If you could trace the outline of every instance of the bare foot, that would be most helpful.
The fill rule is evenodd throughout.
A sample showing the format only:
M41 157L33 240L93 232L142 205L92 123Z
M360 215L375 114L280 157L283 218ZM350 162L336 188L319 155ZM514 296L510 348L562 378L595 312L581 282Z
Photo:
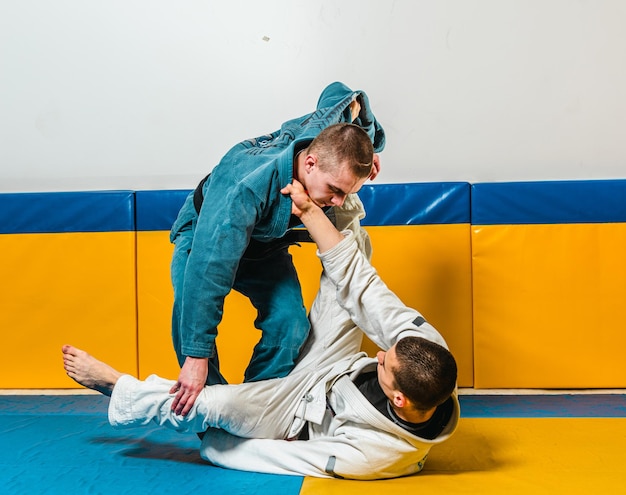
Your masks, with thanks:
M81 385L90 389L95 390L107 396L111 396L113 388L122 374L105 363L98 360L84 351L69 345L65 345L62 347L64 367L68 376Z

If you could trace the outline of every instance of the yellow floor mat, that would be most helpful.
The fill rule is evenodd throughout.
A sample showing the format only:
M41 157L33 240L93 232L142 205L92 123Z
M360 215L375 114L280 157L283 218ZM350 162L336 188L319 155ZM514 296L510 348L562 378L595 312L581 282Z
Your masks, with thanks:
M626 493L626 418L463 418L456 433L448 442L432 449L423 471L418 475L398 479L367 482L305 478L300 495L342 494L374 495L387 494L445 494L516 495Z

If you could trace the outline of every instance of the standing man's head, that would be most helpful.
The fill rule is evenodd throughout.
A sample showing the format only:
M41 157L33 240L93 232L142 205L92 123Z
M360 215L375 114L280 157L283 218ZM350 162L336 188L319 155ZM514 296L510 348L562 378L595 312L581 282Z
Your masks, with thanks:
M358 126L353 124L342 123L330 126L323 130L297 158L294 168L294 178L301 182L311 198L319 206L341 206L348 194L358 192L368 178L373 180L380 170L380 162L378 156L374 152L372 143L366 132Z
M378 377L381 388L396 410L401 410L418 414L427 414L448 399L456 388L457 374L457 366L453 355L443 346L423 338L410 336L400 340L386 352L382 351L378 352Z

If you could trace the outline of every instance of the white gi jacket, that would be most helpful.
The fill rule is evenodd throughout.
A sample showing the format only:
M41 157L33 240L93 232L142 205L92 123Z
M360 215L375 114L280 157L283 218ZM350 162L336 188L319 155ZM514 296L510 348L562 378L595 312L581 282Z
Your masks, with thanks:
M347 217L338 219L337 225L348 229L342 242L319 256L324 266L319 292L311 310L311 336L297 366L287 377L237 385L216 385L205 388L186 417L172 415L169 389L174 382L156 377L141 382L128 375L123 376L114 388L109 409L109 422L119 428L144 425L152 421L182 431L207 431L202 441L201 456L213 464L234 469L271 473L370 480L404 476L421 471L431 447L446 440L456 428L460 412L456 392L452 398L454 405L451 418L440 435L432 440L417 437L385 417L359 392L352 380L362 372L376 370L377 360L359 351L363 332L383 349L389 349L397 340L410 335L419 336L446 346L442 336L415 310L407 307L386 287L364 255L370 253L368 235L358 228L358 216L353 215L361 209L360 200L352 198L344 207ZM304 427L308 428L309 440L294 440Z

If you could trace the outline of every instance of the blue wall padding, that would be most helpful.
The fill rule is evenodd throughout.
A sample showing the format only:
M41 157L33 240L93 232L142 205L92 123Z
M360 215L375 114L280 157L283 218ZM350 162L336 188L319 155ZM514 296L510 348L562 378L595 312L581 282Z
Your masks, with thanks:
M136 223L138 231L155 231L170 230L173 223L190 190L157 190L153 191L136 191Z
M607 180L603 181L557 181L466 184L462 183L385 184L364 186L359 194L368 213L363 225L408 225L470 223L468 206L471 188L471 221L473 225L512 224L532 224L626 222L626 180ZM172 223L189 190L166 191L116 191L0 194L0 233L97 232L134 230L135 226L133 203L136 195L136 230L168 230Z
M45 233L98 232L131 231L135 230L134 211L134 191L97 191L95 192L15 193L0 194L0 234Z
M362 224L368 226L413 225L438 224L454 224L469 223L470 185L466 183L443 183L384 184L363 186L359 194L364 204L367 214ZM169 230L190 190L158 190L156 191L137 191L136 196L136 219L138 231L150 231Z
M474 225L548 224L587 223L609 223L626 222L626 180L595 180L591 181L559 181L492 183L481 183L472 185L471 222Z
M377 185L366 185L358 192L366 211L366 216L361 225L370 226L413 225L438 224L456 224L469 223L470 184L466 183L456 183L442 182L440 183L383 184Z

